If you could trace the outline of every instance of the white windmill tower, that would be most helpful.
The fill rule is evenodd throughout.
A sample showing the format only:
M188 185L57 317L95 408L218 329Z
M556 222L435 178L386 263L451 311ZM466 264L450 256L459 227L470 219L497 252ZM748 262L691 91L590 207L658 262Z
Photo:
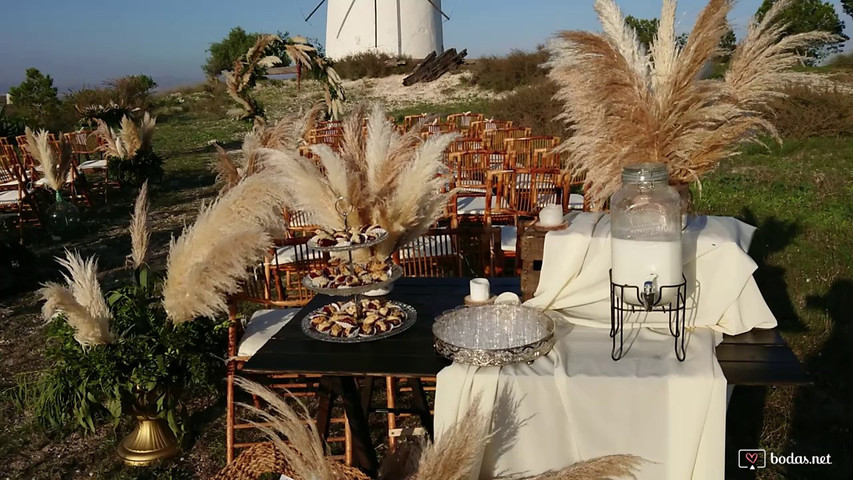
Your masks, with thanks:
M393 56L409 56L417 59L425 57L434 51L440 55L444 49L443 42L442 17L450 19L441 9L441 0L328 0L325 52L329 58L338 59L365 51L383 52ZM305 21L307 21L327 0L321 0Z

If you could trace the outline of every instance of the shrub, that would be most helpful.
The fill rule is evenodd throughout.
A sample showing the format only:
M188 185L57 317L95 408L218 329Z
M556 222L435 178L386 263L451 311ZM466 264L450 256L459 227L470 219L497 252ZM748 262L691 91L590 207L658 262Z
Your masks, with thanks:
M835 87L815 88L810 88L802 86L792 86L786 90L789 98L778 102L773 106L776 112L774 122L780 134L784 137L802 138L820 136L847 136L853 134L853 96L848 92Z
M514 49L509 55L502 57L491 56L479 59L470 68L472 74L470 82L484 88L498 92L508 91L523 86L532 84L546 76L548 70L541 66L548 60L549 55L543 46L539 46L535 52L528 52Z
M23 134L25 129L25 124L21 119L13 117L7 115L5 104L0 110L0 138L5 137L11 138Z
M531 127L534 135L555 135L565 139L566 133L564 123L554 120L562 111L561 103L551 100L558 88L549 80L542 80L533 84L524 86L502 99L497 100L487 105L483 113L491 117L514 121L515 125L527 127Z
M209 78L213 78L219 76L221 72L232 70L235 61L248 51L262 34L258 33L248 33L239 26L231 29L228 35L219 42L210 44L208 58L202 68ZM290 60L280 43L276 43L265 51L265 55L276 55L283 61L281 65L285 66L289 64ZM288 35L286 32L277 34L284 41Z
M827 64L832 67L844 69L848 69L853 68L853 52L849 52L840 54L832 58Z
M113 91L115 103L127 106L133 109L149 110L151 104L152 91L157 87L157 83L149 76L141 74L121 77L105 82L106 85Z
M111 126L117 126L123 117L131 114L135 111L145 111L150 109L152 105L152 91L157 85L152 78L146 75L139 74L121 77L104 82L105 88L86 88L71 92L63 98L63 102L71 105L76 112L81 124L87 126L93 126L96 118L102 120Z
M411 57L394 57L382 52L363 52L353 55L351 55L335 61L334 67L341 78L353 80L363 78L378 78L392 75L408 73L415 67L416 63Z

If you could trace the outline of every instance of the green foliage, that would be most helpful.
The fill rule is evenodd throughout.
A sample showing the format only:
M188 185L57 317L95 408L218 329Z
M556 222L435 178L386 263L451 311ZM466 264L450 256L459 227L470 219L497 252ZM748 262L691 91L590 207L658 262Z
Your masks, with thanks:
M414 68L415 63L411 57L407 57L401 58L393 57L383 52L374 52L366 51L357 54L348 56L335 61L334 67L341 78L353 80L363 78L379 78L397 74L402 74L410 72Z
M844 12L849 16L853 17L853 0L841 0L842 7Z
M148 179L152 183L156 183L162 180L164 174L163 161L151 148L146 149L140 149L135 156L125 159L114 157L108 158L108 166L110 178L118 179L121 183L139 187Z
M238 26L231 29L227 36L219 42L212 43L208 49L209 55L202 68L209 77L216 77L223 71L232 69L235 61L245 54L254 45L261 33L248 33ZM285 53L282 44L270 45L264 55L276 55L283 61L282 66L288 65L290 60ZM287 37L287 33L278 33L283 40Z
M502 57L491 56L479 59L471 68L472 75L469 83L498 92L508 91L525 85L529 85L544 78L547 74L547 70L542 65L549 60L549 55L543 46L539 46L535 52L528 52L520 50L513 50L509 55Z
M140 74L136 75L126 76L104 82L105 88L88 88L70 92L64 97L63 102L73 106L80 120L80 125L94 126L94 119L101 119L112 127L117 126L123 117L132 114L134 110L148 111L152 106L152 91L158 84L149 76Z
M785 34L791 35L819 30L838 35L841 39L835 42L816 44L805 53L812 59L807 63L814 65L829 55L841 51L844 41L850 39L844 33L844 23L838 16L833 5L829 2L821 0L798 0L780 14L780 22L788 25ZM757 13L757 18L761 19L777 0L764 0Z
M838 54L829 61L828 66L841 69L848 69L853 68L853 52Z
M659 18L647 19L640 19L629 15L625 19L626 24L636 31L639 43L648 51L656 38L659 27ZM723 62L728 62L736 46L737 39L733 30L730 27L727 32L721 39L719 47L721 51L720 60ZM676 37L676 43L679 48L685 47L689 38L688 33L682 33Z
M0 138L5 137L11 138L23 134L25 129L25 124L21 119L9 116L6 112L6 106L4 105L0 110Z
M110 419L116 426L124 415L135 413L154 415L167 421L171 429L180 437L187 429L183 399L215 391L224 372L224 364L221 357L226 347L227 322L200 319L176 325L168 321L158 299L154 295L154 281L148 268L144 266L135 272L133 284L109 292L105 297L113 315L111 328L118 338L114 343L83 349L74 339L73 330L60 315L48 324L46 355L52 367L39 373L29 382L22 382L17 393L17 404L32 413L39 425L48 431L61 432L72 427L93 432L99 420Z
M659 19L655 18L651 19L640 19L630 15L625 18L626 24L635 30L639 41L648 52L650 46L653 42L657 33L659 26Z
M33 128L50 128L56 115L60 108L57 89L53 84L53 78L49 75L45 75L35 68L28 68L26 72L26 78L19 86L10 88L14 109L27 125Z

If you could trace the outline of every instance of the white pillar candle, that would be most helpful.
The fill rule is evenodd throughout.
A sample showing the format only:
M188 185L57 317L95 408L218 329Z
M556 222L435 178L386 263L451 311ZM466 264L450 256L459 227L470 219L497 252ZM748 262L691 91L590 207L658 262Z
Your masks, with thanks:
M553 204L554 205L547 205L540 210L539 217L539 224L542 226L551 227L560 225L563 221L563 212L561 206Z
M476 302L485 302L489 300L491 296L490 293L490 287L489 280L484 278L476 278L471 280L470 281L470 300Z

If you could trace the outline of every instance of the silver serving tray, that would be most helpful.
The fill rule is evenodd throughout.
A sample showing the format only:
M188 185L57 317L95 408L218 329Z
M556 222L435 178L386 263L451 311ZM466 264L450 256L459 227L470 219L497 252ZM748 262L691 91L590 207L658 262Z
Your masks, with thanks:
M314 310L304 317L301 324L301 327L304 333L311 338L322 341L334 343L363 343L383 339L403 332L411 327L415 322L417 318L417 313L415 309L407 304L396 301L388 301L403 310L405 314L403 321L399 326L393 328L387 332L375 334L371 336L361 336L360 334L354 337L344 338L333 337L326 333L319 332L312 328L311 329L310 320L314 315L322 312L323 307Z
M499 366L524 362L530 362L549 353L554 344L555 325L553 320L541 311L532 308L516 305L498 304L472 307L462 307L444 313L436 319L433 328L436 349L439 354L455 362L479 366Z
M372 247L386 240L388 236L388 232L383 229L377 229L373 231L379 234L375 239L363 243L357 244L337 245L333 246L323 247L318 245L316 235L310 238L307 243L308 247L319 251L330 252L352 251L355 250Z
M309 276L304 276L302 280L303 286L315 292L332 296L349 296L361 294L374 290L384 288L396 281L403 275L403 269L398 265L392 264L388 272L389 274L388 279L384 281L353 287L329 288L323 288L314 286Z

